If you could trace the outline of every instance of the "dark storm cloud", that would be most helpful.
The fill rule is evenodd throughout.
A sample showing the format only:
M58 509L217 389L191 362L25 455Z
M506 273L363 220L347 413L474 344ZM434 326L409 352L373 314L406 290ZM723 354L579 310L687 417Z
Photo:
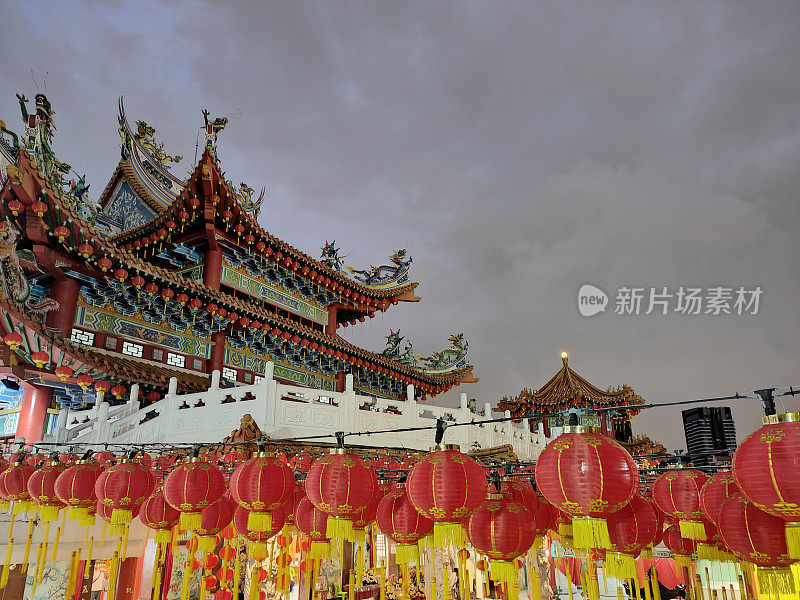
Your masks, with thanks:
M569 350L573 367L599 386L628 383L650 401L658 402L799 383L798 286L800 161L800 36L800 6L795 2L566 2L537 4L506 2L320 2L136 4L3 2L0 118L16 121L15 90L34 92L28 69L49 73L48 94L57 112L57 152L90 179L96 196L116 165L115 98L124 93L130 119L141 118L156 126L169 151L188 157L174 170L181 175L191 167L203 106L232 118L221 140L221 157L231 179L269 189L262 224L280 237L316 255L323 240L335 239L356 265L374 264L398 247L409 247L423 304L401 306L344 337L376 349L387 329L400 327L421 354L434 349L453 331L465 331L481 382L465 390L482 402L544 384L560 365L559 352ZM575 293L587 281L613 292L618 286L762 286L764 294L758 316L578 316ZM650 411L636 425L673 447L683 445L678 411ZM741 436L757 425L757 408L741 401L734 406Z

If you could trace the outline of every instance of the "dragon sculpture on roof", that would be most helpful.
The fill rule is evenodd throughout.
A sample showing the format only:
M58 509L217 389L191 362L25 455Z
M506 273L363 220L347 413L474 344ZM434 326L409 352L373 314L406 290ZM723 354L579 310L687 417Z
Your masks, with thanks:
M167 154L164 150L164 143L156 141L155 137L156 129L142 120L136 120L137 129L134 137L144 149L145 149L163 166L168 167L170 163L179 163L183 157L179 155L172 156Z
M390 359L426 372L444 373L456 370L466 366L466 357L470 343L465 341L463 333L454 334L449 337L450 347L433 353L429 357L424 357L418 354L414 354L412 345L408 340L401 350L401 345L405 338L400 335L400 331L390 331L387 340L386 348L382 352L383 356Z
M346 256L341 256L334 239L333 243L326 241L322 248L321 261L332 269L349 274L357 281L366 286L378 289L385 289L399 286L408 282L408 274L413 258L406 259L407 251L403 249L398 250L390 256L389 263L376 266L371 266L367 269L357 269L344 263Z

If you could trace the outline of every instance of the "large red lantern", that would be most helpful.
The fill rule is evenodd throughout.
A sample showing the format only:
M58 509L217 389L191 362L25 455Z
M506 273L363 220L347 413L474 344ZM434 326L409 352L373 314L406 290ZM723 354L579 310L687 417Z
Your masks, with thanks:
M558 510L549 503L540 493L536 492L535 495L537 504L535 514L535 520L537 535L544 536L548 531L557 527Z
M236 506L233 501L224 496L220 499L203 509L201 513L201 524L196 530L198 536L198 548L209 552L214 550L217 542L216 536L232 522Z
M787 543L790 557L800 560L800 478L797 474L800 463L800 412L766 416L764 426L747 437L735 451L732 461L732 471L737 485L743 495L758 508L785 521Z
M762 568L757 569L757 574L760 592L767 595L778 594L795 594L796 590L793 575L789 568L794 561L789 555L784 530L784 520L761 510L751 503L742 494L735 494L724 502L719 514L719 529L725 545L741 560L748 561Z
M528 551L536 538L535 517L520 503L501 494L489 494L488 498L471 516L466 528L469 541L476 550L490 558L490 570L492 578L510 584L517 581L519 569L514 562L516 558Z
M17 514L23 511L30 511L35 507L35 503L31 499L27 486L28 481L36 469L28 464L23 455L19 455L18 460L4 470L0 475L0 496L7 501L14 502L12 514Z
M310 548L306 554L306 559L321 559L330 557L330 541L327 535L327 528L328 514L315 506L308 497L304 497L299 503L295 517L295 521L298 529L303 533L307 535L311 542Z
M373 495L373 485L372 474L359 457L338 447L330 453L320 457L310 466L305 483L307 497L318 508L329 515L326 534L328 538L349 539L352 535L352 520L366 508Z
M96 505L95 485L98 478L103 471L103 467L94 461L82 460L70 466L57 477L55 484L55 492L58 498L69 507L68 515L71 520L75 520L82 525L90 525L94 523L94 515L90 516L90 510Z
M723 503L732 495L739 492L732 471L725 471L717 473L708 479L703 485L700 492L700 508L706 519L716 525L718 521L718 515Z
M374 471L370 471L371 481L373 489L372 495L366 507L352 518L352 525L353 529L352 534L349 539L351 541L357 541L363 544L366 538L366 527L372 523L376 517L377 508L384 495L382 491L379 487L377 477Z
M306 497L304 481L297 481L294 488L291 499L286 505L284 525L288 528L287 531L292 531L296 529L295 515L296 515L297 508L302 498Z
M258 452L249 460L237 466L230 480L229 487L233 498L238 505L250 511L249 516L248 529L254 531L269 531L271 527L271 513L290 501L295 487L294 472L273 453Z
M151 494L154 488L155 482L152 473L140 464L127 459L123 460L104 471L98 478L95 485L95 492L98 499L104 506L112 509L111 524L121 524L126 525L130 523L134 513Z
M410 500L404 486L400 485L383 497L376 510L376 524L383 534L388 536L398 544L397 551L397 563L402 564L418 561L417 542L433 531L434 522L416 510Z
M406 488L409 499L417 511L434 521L434 543L438 548L449 545L464 546L465 536L462 522L471 516L485 499L488 488L488 484L482 468L476 461L461 452L457 445L438 445L412 468L407 479Z
M606 554L605 568L608 575L625 580L636 578L636 566L635 559L645 547L653 543L660 534L661 521L653 502L637 494L631 500L628 505L608 517L607 522L612 547Z
M60 510L66 506L58 497L55 490L55 484L58 477L67 469L67 465L55 462L44 465L32 473L27 483L28 491L32 500L36 503L40 516L44 522L58 520Z
M572 516L575 548L609 548L611 544L606 523L606 518L626 505L638 490L638 470L630 454L615 441L599 433L599 427L569 426L564 428L564 433L547 445L537 460L536 479L538 488L550 503Z
M169 504L164 497L163 490L159 489L154 492L141 506L139 510L138 515L143 524L156 531L154 537L156 543L167 543L171 541L172 537L172 530L179 522L181 513Z
M170 472L164 482L163 495L167 502L174 508L180 512L180 523L183 530L197 530L201 524L201 513L206 507L220 499L225 491L225 479L219 469L214 465L201 459L193 457Z
M508 478L502 478L500 485L500 491L505 497L520 503L533 514L535 515L538 507L538 500L535 492L530 482Z
M678 469L662 474L654 483L652 489L652 496L658 507L666 514L678 520L682 537L701 541L707 539L703 520L703 514L700 507L700 490L709 478L706 474L695 469Z

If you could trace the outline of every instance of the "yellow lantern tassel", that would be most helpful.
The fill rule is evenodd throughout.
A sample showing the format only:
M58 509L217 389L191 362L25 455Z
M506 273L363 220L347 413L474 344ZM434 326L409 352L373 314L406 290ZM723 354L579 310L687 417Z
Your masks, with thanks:
M348 600L355 600L355 578L353 572L351 568L349 575L349 581ZM408 590L408 579L409 581L408 565L405 565L404 580L405 589ZM405 599L409 598L407 592L404 596Z
M54 542L52 556L52 561L55 562L61 533L61 527L60 525L57 529Z
M679 525L681 536L688 539L703 541L707 539L704 523L702 521L684 520L680 520Z
M102 527L102 531L100 543L101 545L105 543L106 534L107 528L107 521L103 520Z
M409 598L409 573L408 564L406 563L401 565L402 573L402 588L403 598L405 599ZM349 598L349 600L354 600L354 595Z
M182 584L181 597L182 600L189 600L190 582L193 569L193 565L194 551L189 551L189 544L187 544L187 554L184 566L184 571Z
M8 544L5 559L4 565L2 571L2 575L0 575L0 589L4 589L7 584L9 576L10 569L11 557L13 546L13 538L10 538Z
M84 578L88 578L90 574L92 561L92 555L94 538L92 535L89 540L87 555L84 572Z
M653 596L654 600L662 600L660 591L660 587L657 575L657 571L654 565L652 565L650 573L650 579L653 592ZM745 600L743 596L741 600Z
M572 579L572 571L568 562L564 559L563 563L565 567L565 575L566 573L568 592L569 600L573 600Z
M45 521L45 528L43 540L43 549L41 559L41 563L42 563L39 567L39 571L37 571L37 578L40 583L43 570L43 565L46 560L48 545L50 525L50 521ZM41 573L38 572L41 571Z
M785 526L786 540L789 557L795 560L800 560L800 522L794 521L796 522L787 522Z
M574 544L575 548L581 548L585 549L596 548L611 548L611 543L606 520L592 517L576 517L572 520Z
M193 531L201 528L202 524L202 516L200 512L193 513L187 512L181 512L180 517L180 526L183 531Z
M533 597L534 600L542 600L541 591L541 584L540 579L538 573L535 568L530 568L531 580L531 585Z
M467 542L463 525L459 522L452 523L444 522L436 522L434 525L434 547L443 548L450 546L458 548L465 546Z
M623 597L623 590L622 586L618 586L617 589L617 599L620 600L624 600Z
M516 585L518 574L518 570L513 561L492 560L490 564L490 573L493 580L507 584L510 596L516 594ZM517 600L517 597L510 597L508 600Z
M205 583L206 577L209 573L209 569L204 569L201 578L200 585L200 589L198 597L200 599L204 599L206 594L206 587ZM202 565L204 567L207 561L208 551L204 550L203 552Z
M40 561L42 553L42 545L40 542L37 547L37 558L34 571L33 577L32 592L32 596L35 596L35 592L38 582L38 573Z
M350 519L329 516L327 520L326 536L330 539L350 540L353 536L353 525ZM250 513L251 518L254 513Z
M115 552L112 558L109 573L108 598L115 598L116 589L119 565L119 554Z
M259 600L260 584L256 575L256 570L257 566L253 566L255 567L251 570L250 585L249 590L248 600Z
M790 568L766 567L757 567L756 573L758 588L760 593L772 596L785 595L796 595L796 587L793 574Z
M127 551L129 535L129 527L125 525L123 542L122 551L120 555L123 561L127 555Z
M452 600L452 596L449 590L449 575L447 569L447 565L444 559L444 549L442 555L442 572L443 594L443 600Z
M157 553L158 555L157 562L157 566L154 580L152 597L154 600L158 600L161 595L161 582L163 575L165 558L167 549L163 543L158 545Z
M70 565L67 582L65 590L65 600L69 600L69 599L74 593L74 588L75 566L75 562L76 554L73 550L71 558Z
M636 564L633 557L626 554L614 552L607 552L605 563L605 571L609 576L624 580L630 579L636 576Z
M256 532L261 532L270 531L272 527L272 518L270 513L251 511L248 516L247 527L250 530Z
M241 545L237 538L234 542L235 549L236 551L235 555L233 587L233 598L239 599L240 580L241 570L240 551Z
M228 567L229 561L227 557L230 544L226 541L223 547L221 555L226 557L222 562L222 568L221 566L222 576L220 579L220 588L225 588L227 585L227 579Z

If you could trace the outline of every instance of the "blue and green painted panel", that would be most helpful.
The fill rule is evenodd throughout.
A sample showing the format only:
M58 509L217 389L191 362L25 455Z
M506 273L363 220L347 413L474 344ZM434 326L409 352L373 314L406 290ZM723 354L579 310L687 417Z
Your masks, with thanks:
M328 391L335 391L336 386L335 380L283 364L274 363L274 377L308 387ZM266 364L270 357L259 357L248 352L226 347L224 357L224 365L260 374L264 373Z
M585 414L579 416L579 422L581 426L600 427L601 425L601 417L597 415L591 415ZM567 416L560 416L556 417L548 417L548 426L552 428L560 428L568 425L569 417Z
M75 317L75 325L128 339L134 339L169 350L206 359L210 358L211 344L193 337L157 328L143 322L86 306L79 305Z
M321 324L326 325L328 321L328 315L327 311L295 296L288 294L276 287L223 263L221 278L222 283L291 312Z

